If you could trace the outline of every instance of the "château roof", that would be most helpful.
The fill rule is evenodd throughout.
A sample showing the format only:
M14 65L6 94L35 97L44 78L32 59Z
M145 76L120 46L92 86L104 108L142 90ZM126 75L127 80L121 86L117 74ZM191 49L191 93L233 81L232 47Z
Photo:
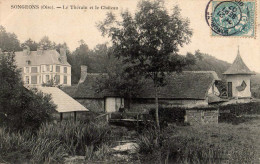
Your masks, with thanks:
M71 66L70 65L67 61L62 62L60 58L61 58L61 55L55 50L44 50L40 53L37 51L29 51L29 54L27 54L23 51L15 52L15 59L18 67L23 67L27 65L27 61L30 61L30 65L34 66L39 65L47 64L50 65L55 64Z
M229 75L241 74L244 75L251 75L255 74L254 72L250 71L250 70L246 65L242 59L240 55L240 53L238 49L238 53L236 58L233 63L229 68L227 68L229 69L222 74Z

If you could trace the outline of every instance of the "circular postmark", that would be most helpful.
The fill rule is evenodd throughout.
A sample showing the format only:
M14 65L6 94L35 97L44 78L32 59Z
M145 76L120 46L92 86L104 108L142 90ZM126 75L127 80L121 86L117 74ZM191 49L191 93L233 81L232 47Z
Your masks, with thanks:
M210 0L210 1L207 5L206 9L205 14L206 21L210 28L211 28L213 35L230 36L234 35L238 35L244 33L249 29L250 23L249 24L250 13L248 8L244 2L238 0L220 1L214 0Z

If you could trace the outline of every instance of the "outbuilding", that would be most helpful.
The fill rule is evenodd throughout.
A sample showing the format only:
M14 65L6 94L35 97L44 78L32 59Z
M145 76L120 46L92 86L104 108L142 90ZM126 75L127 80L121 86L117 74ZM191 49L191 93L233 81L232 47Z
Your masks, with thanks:
M89 111L89 110L71 97L57 87L37 87L37 89L45 94L50 94L53 102L57 107L56 109L57 113L53 114L58 117L59 114L59 116L61 121L64 119L72 119L76 120L77 118L77 113L80 117L80 113Z
M233 63L228 69L228 70L223 73L225 76L227 84L227 93L229 98L237 98L235 99L244 98L251 98L251 87L250 80L252 75L255 75L255 73L251 71L250 70L246 65L242 59L238 48L238 51L237 56Z

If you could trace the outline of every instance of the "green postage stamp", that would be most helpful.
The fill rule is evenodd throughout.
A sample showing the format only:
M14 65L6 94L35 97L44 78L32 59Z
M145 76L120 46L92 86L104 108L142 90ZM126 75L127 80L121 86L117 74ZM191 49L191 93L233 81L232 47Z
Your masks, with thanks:
M211 0L207 5L205 13L205 16L207 23L211 29L211 36L226 36L249 37L255 37L256 33L256 18L257 14L256 9L256 1L254 0L231 0L227 1L221 0Z

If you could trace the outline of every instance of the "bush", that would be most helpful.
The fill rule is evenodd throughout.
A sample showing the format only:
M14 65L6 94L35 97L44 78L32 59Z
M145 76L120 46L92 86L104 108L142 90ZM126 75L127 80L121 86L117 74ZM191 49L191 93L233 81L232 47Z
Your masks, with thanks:
M159 111L159 118L160 122L177 123L183 123L184 121L185 112L185 108L181 108L173 107L171 108L160 108ZM155 109L151 109L149 112L150 115L154 116L155 119Z
M245 103L231 104L224 106L220 106L219 110L221 111L219 112L224 111L230 111L230 113L237 116L245 114L260 114L260 102L251 102L249 103Z
M246 117L243 115L252 115L256 114L259 115L260 113L260 102L252 102L248 103L245 103L231 104L224 106L220 106L219 109L220 113L219 118L219 122L225 122L235 124L243 123L244 122L253 119L253 118Z

